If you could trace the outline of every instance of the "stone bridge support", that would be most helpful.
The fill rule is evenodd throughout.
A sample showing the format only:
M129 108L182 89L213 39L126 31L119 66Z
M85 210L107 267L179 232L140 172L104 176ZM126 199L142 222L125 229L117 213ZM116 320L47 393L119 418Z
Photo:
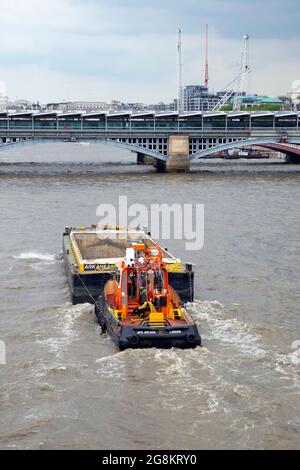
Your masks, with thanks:
M137 164L142 165L153 165L154 163L154 159L148 156L141 153L137 153Z
M180 172L181 171L190 171L189 144L189 137L186 135L173 135L169 137L168 148L168 156L166 162L158 161L155 165L159 170Z
M300 156L296 155L288 154L290 155L286 155L286 162L289 163L296 164L300 164Z

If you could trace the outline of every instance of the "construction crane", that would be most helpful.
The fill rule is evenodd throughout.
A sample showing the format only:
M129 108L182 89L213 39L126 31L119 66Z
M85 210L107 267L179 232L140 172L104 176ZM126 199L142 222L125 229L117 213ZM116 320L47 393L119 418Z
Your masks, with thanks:
M183 93L182 76L182 32L181 28L178 28L178 40L177 44L178 56L178 96L177 109L179 113L183 111L183 102L182 98Z
M248 54L249 34L244 34L242 38L239 61L237 65L235 77L222 91L226 91L220 100L213 109L213 111L220 111L225 104L233 97L233 111L239 111L241 107L242 87L245 78L250 71L248 63Z
M206 24L205 41L205 77L205 87L208 88L209 77L208 66L208 24Z

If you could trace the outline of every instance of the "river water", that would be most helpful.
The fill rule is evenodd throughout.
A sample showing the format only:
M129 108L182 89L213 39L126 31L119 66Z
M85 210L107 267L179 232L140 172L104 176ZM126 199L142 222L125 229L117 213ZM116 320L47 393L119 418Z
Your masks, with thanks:
M0 448L13 449L85 448L118 449L287 448L294 449L300 446L300 346L296 344L300 339L300 250L299 246L300 166L257 161L205 161L194 165L190 174L159 174L150 166L136 166L134 154L98 144L82 145L74 143L20 144L0 149L0 263L0 339L6 343L6 365L0 365ZM185 252L182 240L168 241L169 250L186 261L193 261L195 268L195 301L189 308L202 333L203 347L192 350L129 350L119 353L109 337L101 335L90 304L71 306L61 255L61 235L66 225L88 225L97 221L96 208L102 202L117 203L118 195L127 195L129 203L205 203L205 245L201 251Z

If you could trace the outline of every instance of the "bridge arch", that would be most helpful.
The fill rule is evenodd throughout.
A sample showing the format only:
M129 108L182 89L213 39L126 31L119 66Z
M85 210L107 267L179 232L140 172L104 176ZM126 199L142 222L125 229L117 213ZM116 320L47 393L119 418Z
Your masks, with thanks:
M91 137L86 137L86 136L82 138L80 137L73 141L76 142L83 142L89 140L93 140L106 145L111 145L128 150L135 153L144 155L163 162L167 162L167 156L163 154L139 145L130 143L116 138L108 138L103 137L99 138ZM46 138L40 137L32 137L28 139L22 139L11 142L5 143L0 143L0 148L4 148L8 145L13 145L21 143L33 143L49 141L53 140L66 141L66 136L56 139L50 137ZM70 137L70 143L72 140Z
M190 155L190 160L198 159L200 158L204 158L217 152L249 146L255 145L257 146L265 144L274 144L279 143L280 139L279 137L269 137L265 138L245 138L241 140L223 144L219 144L213 147L201 150L197 152Z
M161 161L166 162L167 158L167 156L158 152L148 149L142 146L137 145L126 142L119 141L118 139L107 138L102 140L98 138L98 143L100 140L100 142L105 144L109 144L135 152L147 156L152 157L153 159Z
M21 137L17 137L13 138L9 137L3 138L3 140L11 139L9 143L2 143L0 140L0 149L4 148L8 145L14 145L20 143L27 143L57 141L72 141L76 142L95 141L103 144L112 145L128 150L135 153L149 157L158 163L161 162L164 164L168 161L168 146L167 142L161 152L152 149L152 145L150 145L147 138L145 144L144 137L137 138L138 142L132 142L132 138L100 136L98 137L94 135L88 136L77 136L75 138L70 135L53 136L49 135L44 137L39 136ZM297 162L300 161L300 137L295 135L284 136L284 142L282 136L264 137L247 137L231 142L221 144L217 144L212 147L201 150L190 154L189 157L190 161L207 157L217 152L249 146L259 146L272 149L287 155L287 157L296 158ZM139 139L141 139L141 146L139 140ZM150 148L146 148L148 144Z

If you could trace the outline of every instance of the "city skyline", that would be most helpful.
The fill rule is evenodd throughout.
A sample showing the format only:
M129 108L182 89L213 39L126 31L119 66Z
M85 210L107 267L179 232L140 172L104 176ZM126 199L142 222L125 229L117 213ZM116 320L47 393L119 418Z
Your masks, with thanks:
M202 84L204 80L204 46L205 22L209 23L209 89L219 91L233 79L240 49L241 35L247 31L250 35L250 64L251 70L249 92L277 96L290 91L292 82L300 76L299 52L300 48L300 34L297 27L298 19L295 0L287 0L283 6L278 0L268 0L261 4L256 0L243 5L235 0L226 3L216 0L210 2L190 0L183 2L165 0L139 3L135 0L126 2L126 9L120 0L103 1L87 0L45 0L42 4L34 0L23 2L19 0L1 0L2 24L0 47L0 79L7 83L7 93L10 98L26 98L33 101L87 100L108 101L112 99L147 103L172 100L177 95L176 40L176 31L179 24L183 30L183 84ZM270 10L272 14L266 22Z

